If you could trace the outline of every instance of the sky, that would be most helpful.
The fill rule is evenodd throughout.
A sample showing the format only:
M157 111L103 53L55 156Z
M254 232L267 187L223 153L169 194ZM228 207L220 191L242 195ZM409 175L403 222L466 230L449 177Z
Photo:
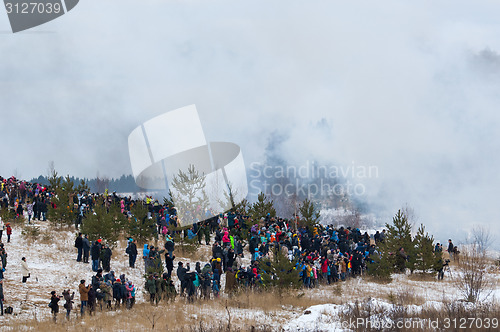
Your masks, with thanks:
M500 111L500 39L499 4L495 1L422 1L411 3L396 1L251 1L85 0L64 16L28 31L12 34L7 15L0 12L0 174L28 179L46 173L51 160L59 173L85 177L103 176L114 177L131 173L127 136L140 124L162 113L196 103L207 141L232 141L240 146L248 168L254 162L263 163L275 137L281 137L278 153L288 164L300 165L312 160L322 164L374 166L379 170L376 177L354 179L366 188L364 198L389 216L406 204L413 208L417 217L438 240L446 241L449 236L462 241L473 225L482 225L500 237L498 198L500 159Z

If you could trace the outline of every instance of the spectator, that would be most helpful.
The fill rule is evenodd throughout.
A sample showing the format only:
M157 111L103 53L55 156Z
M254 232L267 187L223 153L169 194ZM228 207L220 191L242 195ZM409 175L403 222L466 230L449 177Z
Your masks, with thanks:
M89 263L89 255L91 247L90 243L88 239L88 235L86 234L82 240L83 252L83 263Z
M9 222L7 222L6 225L7 241L9 244L10 242L11 235L12 233L12 229Z
M87 307L88 302L89 292L91 288L91 285L85 286L85 280L82 280L80 281L79 290L81 302L81 306L80 311L81 317L83 317L85 312L85 310Z
M4 311L3 304L4 300L3 285L3 279L0 279L0 315L2 316L4 315Z
M2 237L5 226L3 221L2 220L1 216L0 218L0 242L2 241Z
M64 307L66 310L66 319L69 320L71 311L72 310L72 306L75 293L74 291L71 295L69 288L68 290L64 290L62 294L66 302L65 301Z
M26 259L25 257L22 257L21 267L22 279L22 283L26 283L27 279L30 278L30 274L29 269L27 264Z
M452 259L453 259L454 245L451 239L449 239L448 242L448 248L447 250L449 254L451 260Z
M83 242L82 233L79 233L76 239L75 238L75 243L74 245L76 249L77 247L77 257L76 261L79 262L83 261L82 260L83 248Z
M57 316L58 311L59 313L59 305L58 303L61 298L61 297L56 294L56 291L52 291L51 294L51 299L49 305L50 309L51 307L51 312L53 315L53 321L56 322Z

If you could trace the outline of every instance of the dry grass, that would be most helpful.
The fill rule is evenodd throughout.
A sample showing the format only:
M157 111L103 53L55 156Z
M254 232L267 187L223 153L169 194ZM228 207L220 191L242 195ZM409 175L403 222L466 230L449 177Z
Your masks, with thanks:
M413 312L404 306L398 305L394 305L390 308L380 306L368 299L361 301L357 301L353 304L347 305L346 310L339 312L339 320L343 322L358 321L358 319L364 322L370 321L372 325L368 324L364 324L349 326L355 331L418 331L423 332L440 330L453 331L465 330L470 331L497 331L498 327L495 328L491 322L493 319L497 319L495 326L498 326L498 317L500 317L500 309L499 305L485 304L474 306L469 306L460 302L450 302L446 303L440 308L425 308L419 312ZM376 325L381 322L381 317L384 317L385 329ZM488 318L490 323L488 327L484 325ZM405 324L398 328L398 324ZM437 324L439 325L431 325L431 322ZM389 323L394 324L389 327ZM447 328L445 324L449 324Z
M437 280L437 276L435 274L425 273L413 273L408 276L408 279L413 281L426 282L432 282Z
M304 309L313 305L332 303L332 298L325 296L322 299L302 291L293 291L280 297L277 293L271 292L242 292L229 299L229 303L233 308L252 309L259 309L265 312L270 312L278 310L282 310L284 306ZM323 290L327 296L328 291L324 289Z
M425 299L421 296L417 295L414 288L406 284L402 284L398 286L393 290L391 289L388 293L386 298L388 299L389 303L401 306L416 305L421 305L425 303Z
M198 301L188 305L184 299L179 298L173 303L154 306L147 304L138 304L131 310L119 309L115 311L98 312L91 317L87 316L81 319L77 309L73 310L71 318L68 322L64 317L64 311L61 307L57 323L53 323L46 313L44 318L38 320L34 319L22 323L24 330L49 331L53 332L64 331L104 331L112 327L112 331L142 331L146 330L171 331L226 331L229 324L229 315L231 315L231 331L242 330L267 331L280 329L275 325L274 327L268 325L270 321L285 324L290 318L290 313L299 312L312 305L331 303L327 298L323 300L307 295L302 292L294 292L281 297L273 293L249 292L242 292L230 298L223 298L207 301ZM10 329L17 330L21 323L14 320L4 322L4 329Z

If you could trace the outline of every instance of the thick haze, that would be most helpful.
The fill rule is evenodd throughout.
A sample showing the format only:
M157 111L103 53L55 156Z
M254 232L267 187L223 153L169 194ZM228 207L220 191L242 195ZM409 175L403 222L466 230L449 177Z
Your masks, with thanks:
M286 137L279 147L282 157L290 163L300 164L308 160L346 165L375 165L380 173L377 178L359 180L366 186L366 199L389 216L406 203L412 206L429 231L441 242L451 237L461 240L471 224L485 224L499 237L500 137L500 24L498 18L500 3L493 1L421 1L410 4L399 1L223 1L85 0L62 18L28 31L12 35L6 14L0 9L0 175L7 176L14 174L26 179L47 173L48 162L53 160L59 173L92 178L98 173L110 177L131 173L127 144L127 136L139 124L161 113L196 103L208 140L233 142L240 145L247 165L264 159L265 148L273 134Z

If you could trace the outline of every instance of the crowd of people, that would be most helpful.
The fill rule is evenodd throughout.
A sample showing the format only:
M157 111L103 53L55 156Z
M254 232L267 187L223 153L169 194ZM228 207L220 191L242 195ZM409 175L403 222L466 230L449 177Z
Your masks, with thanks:
M94 209L97 197L101 197L107 208L116 203L125 217L132 217L132 205L143 204L148 211L144 218L155 220L157 227L153 232L161 247L146 243L142 249L142 259L145 274L144 289L151 303L157 304L161 301L174 301L178 294L191 302L198 298L205 299L218 298L222 290L231 295L236 291L250 289L259 290L266 286L264 279L266 259L280 253L293 262L297 277L305 288L319 287L323 284L330 284L362 275L386 236L385 230L371 235L356 228L317 225L299 227L296 219L273 217L269 212L259 220L252 220L248 216L233 210L196 223L180 231L176 208L147 196L144 200L133 200L129 197L121 197L114 193L110 195L107 191L103 194L75 193L73 199L76 227L85 222L85 216ZM81 300L80 314L123 306L130 309L135 301L136 286L123 274L117 279L111 267L112 248L101 239L89 239L87 235L79 233L74 245L77 250L76 262L91 263L91 270L96 273L89 285L82 279L78 288ZM27 219L45 220L47 216L47 207L53 194L48 187L17 180L0 178L0 199L2 210L10 208L17 218L23 217L24 210L28 213ZM188 261L174 264L176 258L174 254L176 245L173 239L181 237L202 244L211 246L211 256L204 262L196 262L193 269ZM59 309L59 300L64 299L67 318L73 309L74 292L65 289L59 296L55 290L51 295L50 306L55 320ZM130 268L136 268L139 253L137 241L129 237L126 250ZM4 246L0 242L0 252L3 270L7 264ZM225 276L225 286L221 285L221 275ZM23 283L29 276L28 270L27 277L23 276Z
M87 313L92 314L97 310L110 310L122 307L127 309L131 309L135 302L136 292L136 288L133 282L126 278L125 274L121 274L119 277L115 276L115 272L113 271L103 275L103 270L99 268L88 285L83 278L78 286L78 291L80 295L80 317L82 317ZM66 318L69 319L73 308L74 298L75 292L69 289L65 289L59 296L56 291L52 291L49 306L55 322L59 311L59 301L63 298L65 302L63 306L66 311Z

